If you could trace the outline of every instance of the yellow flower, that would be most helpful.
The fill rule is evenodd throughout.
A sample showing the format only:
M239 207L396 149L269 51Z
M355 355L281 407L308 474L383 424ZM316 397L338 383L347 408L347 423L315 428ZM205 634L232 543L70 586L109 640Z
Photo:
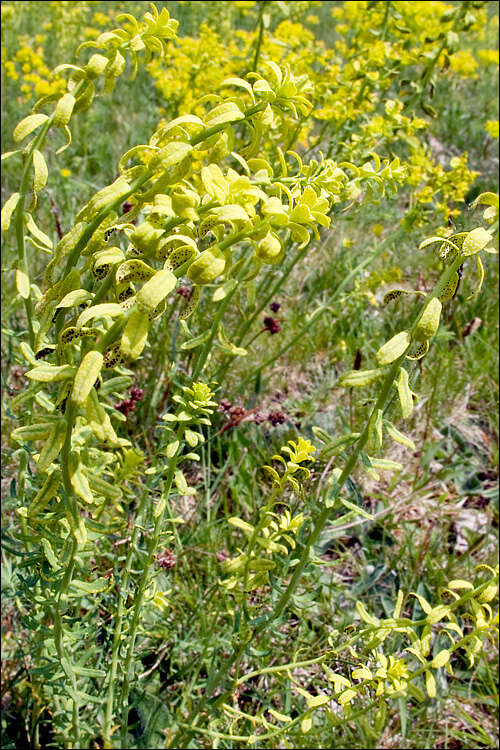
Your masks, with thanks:
M62 168L60 171L62 177L65 178L69 177L71 174L71 170L70 170L66 168Z
M489 120L486 124L486 130L491 137L494 138L499 138L499 121L497 120Z
M477 60L466 50L461 50L450 56L450 66L453 71L465 77L477 77L475 72L478 66Z
M499 51L492 49L482 49L477 51L477 55L480 61L485 65L499 65Z

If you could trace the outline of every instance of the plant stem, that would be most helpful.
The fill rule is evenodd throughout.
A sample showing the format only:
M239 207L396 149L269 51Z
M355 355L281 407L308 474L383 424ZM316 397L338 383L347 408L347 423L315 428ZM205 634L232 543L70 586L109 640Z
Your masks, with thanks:
M114 714L114 685L118 668L118 662L122 640L123 617L125 610L129 579L140 531L139 525L136 521L126 556L124 568L118 588L118 601L113 638L111 663L109 673L109 677L104 728L103 733L104 748L112 748L111 731ZM147 486L143 492L136 514L137 521L142 518L149 494Z
M168 502L168 497L172 484L179 457L179 447L176 454L171 458L162 493L165 500L164 508L156 517L154 521L153 533L148 544L148 551L137 590L134 599L134 610L128 634L128 646L123 669L123 678L120 701L122 707L121 730L121 747L125 748L127 744L130 681L136 641L143 602L145 592L150 581L150 569L152 565L162 531L164 517ZM181 442L185 427L181 422L176 432L176 439Z
M212 346L213 340L217 332L221 320L231 300L238 288L236 284L221 302L218 308L212 324L210 335L203 347L197 359L191 378L194 382L198 379L204 367ZM238 277L241 278L248 268L252 259L249 257L239 270Z
M290 341L276 354L267 359L265 362L252 370L251 377L255 377L257 373L265 369L278 359L308 332L311 326L319 316L326 312L331 310L330 306L338 299L343 291L360 272L364 268L372 263L386 248L390 244L398 238L405 231L399 227L397 230L377 245L371 254L362 261L348 274L343 279L332 294L327 301L326 305L319 308L312 314L308 321ZM240 392L247 385L249 377L238 384L237 392ZM226 371L222 369L222 375Z
M331 513L332 507L324 507L317 517L292 576L271 614L268 618L255 627L253 635L254 639L280 618L290 601L298 586L303 572L310 560L311 553ZM341 474L337 480L331 499L338 497L344 485L357 463L361 453L368 440L371 423L379 410L383 410L390 398L390 392L401 365L411 344L406 349L392 364L382 384L378 397L366 422L365 427L356 442L353 450ZM464 260L463 256L459 256L442 274L434 288L427 296L409 331L410 335L414 332L427 306L433 297L438 297ZM243 644L236 649L217 674L211 685L211 693L218 686L233 664L238 664L247 644ZM193 709L187 723L192 725L202 711L202 706ZM216 707L217 703L224 700L228 691L225 691L212 707ZM192 735L192 731L181 738L185 744Z

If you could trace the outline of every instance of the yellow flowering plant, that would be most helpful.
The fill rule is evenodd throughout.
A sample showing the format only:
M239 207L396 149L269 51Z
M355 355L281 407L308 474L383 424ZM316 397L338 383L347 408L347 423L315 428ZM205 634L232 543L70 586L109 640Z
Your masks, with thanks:
M26 387L9 401L10 441L17 459L16 527L8 544L21 561L15 602L32 643L31 727L33 746L42 746L40 730L49 720L55 743L68 748L135 746L133 705L149 672L139 672L151 617L155 626L183 603L159 575L175 565L176 557L190 552L180 541L174 501L196 502L196 466L209 452L219 399L231 362L250 353L244 338L263 308L326 232L336 232L343 213L378 205L412 187L411 204L398 232L423 222L428 203L446 219L454 216L447 197L463 197L472 177L464 156L455 158L449 171L437 166L417 138L428 122L413 112L424 100L438 61L456 42L454 34L474 28L480 22L482 3L460 3L444 20L440 2L429 11L437 36L430 50L408 3L388 3L383 15L371 4L348 3L343 12L353 27L342 29L356 57L367 53L367 68L361 73L343 40L329 50L301 25L318 3L235 3L215 10L228 29L238 13L255 22L254 30L224 45L210 25L202 25L199 37L178 37L178 24L165 7L150 6L140 18L128 13L92 16L99 33L85 33L74 62L58 65L32 111L13 128L14 148L2 156L19 167L19 186L4 202L1 227L14 260L8 269L23 330L16 338L16 355L25 367ZM492 250L498 225L498 196L488 192L477 197L487 227L429 237L419 247L438 246L439 277L413 316L413 320L378 349L372 368L343 372L336 385L343 388L371 387L374 396L362 427L338 437L315 427L318 449L307 436L289 439L262 473L263 499L254 522L228 511L227 525L246 536L246 546L224 559L212 587L229 602L218 641L217 622L204 625L212 667L201 690L197 682L203 659L192 668L192 695L172 706L163 741L169 747L188 746L198 734L230 742L276 741L297 724L305 735L312 729L312 713L334 699L345 713L338 720L330 710L331 725L350 721L353 701L375 701L382 713L386 700L412 693L412 681L422 677L432 698L432 670L447 666L453 651L465 647L475 659L482 636L494 628L493 584L448 583L454 603L433 606L416 594L426 621L401 619L402 593L392 617L382 622L357 605L364 627L347 642L340 633L317 660L334 689L319 697L295 685L306 706L297 718L276 710L247 712L227 703L238 686L270 669L248 667L265 633L284 624L289 609L312 601L299 590L315 558L315 546L333 511L343 511L338 523L372 516L347 497L346 488L355 469L378 480L380 471L398 471L401 465L380 455L387 437L410 448L414 443L386 417L395 394L404 420L412 414L415 395L407 362L426 357L439 329L443 305L455 297L463 265L475 259L479 292L484 278L483 255ZM80 121L98 98L107 101L123 85L132 94L146 68L169 103L152 134L128 148L95 192L66 211L67 230L55 240L40 211L54 168L71 183L60 156L73 145ZM422 84L414 96L391 100L383 90L395 83L394 58L406 49L404 64L422 70ZM317 455L329 460L326 497L316 503L309 495ZM356 664L349 677L330 670L331 655L347 648ZM433 624L442 623L454 645L430 658ZM344 96L339 145L326 130L316 134L316 120L330 124ZM371 11L382 38L375 42L360 26L360 8ZM148 411L142 436L127 419L142 400ZM472 637L465 633L454 614L465 604L475 620ZM384 642L396 632L412 642L403 652L384 651ZM332 306L324 303L306 318L297 340ZM370 256L331 292L334 300L370 261ZM401 42L403 20L415 33L416 51ZM362 95L378 91L385 106L361 106ZM23 53L17 62L36 66L44 80L43 61ZM229 334L231 303L245 314ZM182 369L166 349L169 341L183 353ZM396 304L409 290L393 289L383 301ZM281 669L292 686L298 659ZM324 72L338 74L335 85L324 86ZM399 139L410 143L409 153L397 155ZM240 735L233 731L241 720L252 729ZM153 366L138 389L148 356ZM148 437L147 418L159 428ZM64 14L75 6L52 4Z

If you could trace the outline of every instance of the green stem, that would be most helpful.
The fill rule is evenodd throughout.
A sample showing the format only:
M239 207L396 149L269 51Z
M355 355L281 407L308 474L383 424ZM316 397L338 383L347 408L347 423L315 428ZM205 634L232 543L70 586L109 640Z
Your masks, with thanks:
M139 525L136 521L132 535L119 585L118 596L118 601L113 638L111 662L109 672L105 719L103 734L104 748L112 748L111 731L114 715L114 690L118 667L118 663L122 641L123 618L125 611L129 580L134 556L139 537L140 529ZM148 488L145 488L135 516L138 522L142 517L148 500Z
M267 359L264 363L252 369L252 379L259 372L265 369L278 359L310 330L311 326L319 316L328 311L331 312L331 305L339 298L341 294L362 269L368 266L393 242L405 232L402 228L398 228L395 232L377 245L371 254L362 261L348 274L344 278L327 301L326 305L316 310L312 315L309 320L289 342L276 354ZM249 377L239 383L236 393L242 391L248 383ZM250 344L245 344L246 348Z
M221 320L239 285L236 285L226 296L222 301L219 306L213 321L209 338L205 343L199 355L194 369L191 378L194 382L198 379L204 367L209 354L211 350L214 337L216 334ZM241 279L248 268L252 259L250 256L239 270L238 277ZM244 233L239 234L244 235Z
M144 596L145 592L150 581L150 569L153 563L162 530L166 507L175 472L179 459L179 447L175 456L171 458L162 493L166 502L164 508L154 520L153 532L148 545L148 551L137 590L134 599L134 610L128 634L128 647L123 669L123 678L120 701L122 707L121 732L121 747L127 747L128 720L129 708L129 696L132 664L135 652L135 644L137 636ZM181 442L185 427L181 422L176 432L176 439Z
M245 324L236 341L237 345L240 345L243 339L255 320L282 286L296 265L305 255L307 251L307 248L303 248L298 250L288 266L283 273L272 286L270 291L264 296L260 304L249 319Z
M297 588L303 573L311 558L311 551L314 547L331 513L331 506L324 508L314 522L313 527L293 574L286 588L282 593L270 616L254 628L253 639L264 631L282 615ZM366 422L364 430L360 435L350 456L341 474L336 483L332 499L338 497L347 479L355 467L362 451L368 440L371 423L379 410L383 410L390 398L390 392L409 347L391 365L382 385L376 402ZM427 296L425 301L409 331L410 337L415 330L427 306L432 298L439 296L465 259L460 255L443 273L432 291ZM238 664L246 645L245 643L236 650L219 671L211 685L213 691L218 686L233 664ZM187 723L193 723L201 713L202 707L194 708ZM192 736L192 732L181 738L185 743ZM216 706L218 702L225 699L227 690L212 707Z
M377 400L367 421L364 429L357 441L355 447L338 480L332 498L336 498L340 493L347 479L353 470L364 447L368 440L370 427L379 410L383 410L390 397L390 391L399 371L400 366L406 355L406 350L399 358L392 363L383 383ZM321 512L315 523L306 545L303 550L301 558L287 587L280 598L273 613L274 620L281 616L297 586L303 571L310 559L310 550L314 547L325 524L331 512L331 507L325 508ZM411 337L431 299L438 296L463 262L463 257L459 256L443 274L432 291L427 297L409 332Z
M26 196L28 192L31 176L31 168L33 160L33 153L42 143L52 122L51 118L46 121L31 145L26 155L26 159L23 171L20 190L20 197L16 209L15 228L18 253L18 266L29 278L28 268L29 266L27 257L24 226L25 206ZM28 331L30 346L34 350L35 335L33 327L33 307L30 293L30 295L24 302L28 324Z

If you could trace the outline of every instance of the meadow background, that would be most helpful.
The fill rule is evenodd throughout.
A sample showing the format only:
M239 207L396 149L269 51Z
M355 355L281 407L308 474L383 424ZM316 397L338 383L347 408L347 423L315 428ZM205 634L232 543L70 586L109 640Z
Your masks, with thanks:
M223 326L232 343L249 351L246 356L228 356L228 348L215 351L203 378L213 385L218 406L196 461L185 471L191 493L178 490L171 500L171 518L178 519L158 556L156 598L145 604L137 649L137 680L130 695L129 747L169 747L176 723L202 694L216 655L230 650L235 607L222 565L243 547L242 532L227 523L231 516L251 523L257 507L269 493L269 483L261 469L289 441L304 437L318 448L303 488L305 509L325 501L330 464L313 426L335 437L362 429L374 393L337 384L344 372L372 367L377 349L411 319L413 298L386 307L383 295L393 287L429 292L442 269L435 251L418 247L425 237L470 231L481 219L473 200L483 192L498 192L498 2L468 3L476 19L449 41L449 50L437 62L421 96L410 106L412 85L398 65L398 43L425 53L413 71L431 58L443 14L461 3L371 3L357 2L156 2L180 23L164 59L140 66L134 83L120 77L111 95L96 97L90 109L71 119L72 144L57 156L62 137L49 134L49 179L37 210L37 223L56 243L71 227L78 212L94 193L116 178L119 159L133 145L146 143L159 122L202 111L201 96L216 90L225 78L248 73L258 49L260 60L273 59L314 80L314 116L297 120L292 147L305 161L322 153L338 162L363 163L374 150L382 159L400 156L410 175L391 196L333 207L331 226L323 228L296 263L269 265L256 282L255 302L229 304ZM349 479L349 498L375 519L356 515L347 523L335 524L338 508L318 539L314 557L286 619L247 653L247 671L280 663L312 661L331 646L332 633L349 633L359 622L358 599L375 618L390 617L399 591L415 592L431 602L450 579L473 580L475 566L497 564L498 542L498 256L487 255L482 293L472 297L475 270L468 269L453 301L446 305L429 355L411 364L412 388L419 393L412 415L403 426L414 447L388 442L383 457L402 465L376 479L357 468ZM304 696L321 694L323 674L318 663L293 669L293 678L256 676L206 726L207 732L190 738L190 747L375 747L464 748L497 747L498 653L494 640L485 640L474 664L457 651L452 675L438 669L436 697L417 701L396 696L383 715L374 708L337 725L334 710L314 712L311 724L298 723L266 744L229 738L260 731L249 717L272 709L295 720ZM2 747L73 747L46 696L40 695L33 655L41 631L30 621L24 583L33 560L19 553L19 472L23 448L10 434L21 423L10 402L27 388L27 364L20 349L27 327L15 278L15 236L7 233L2 252L2 507L4 546L2 561ZM65 89L65 74L50 76L57 64L76 61L77 46L116 26L120 11L142 18L147 2L2 2L2 152L14 150L13 129L39 98ZM127 387L111 395L120 436L131 441L137 463L115 479L127 488L121 516L98 552L86 557L96 576L114 568L140 490L166 456L160 417L194 368L194 349L182 348L187 336L175 307L167 320L160 319L140 360L117 374L128 376ZM88 598L83 606L90 640L103 659L111 647L112 604ZM2 167L2 205L18 187L22 165L11 158ZM86 747L102 747L100 705L88 705ZM215 315L215 303L206 295L188 326L194 338ZM49 255L30 247L30 280L44 291L43 274ZM416 621L422 613L417 599L407 598L404 611ZM387 5L404 17L384 26ZM252 594L255 607L269 594L264 585ZM24 468L29 492L36 493L36 479ZM386 653L400 653L397 633ZM351 671L348 653L335 664ZM142 389L134 403L129 388Z

